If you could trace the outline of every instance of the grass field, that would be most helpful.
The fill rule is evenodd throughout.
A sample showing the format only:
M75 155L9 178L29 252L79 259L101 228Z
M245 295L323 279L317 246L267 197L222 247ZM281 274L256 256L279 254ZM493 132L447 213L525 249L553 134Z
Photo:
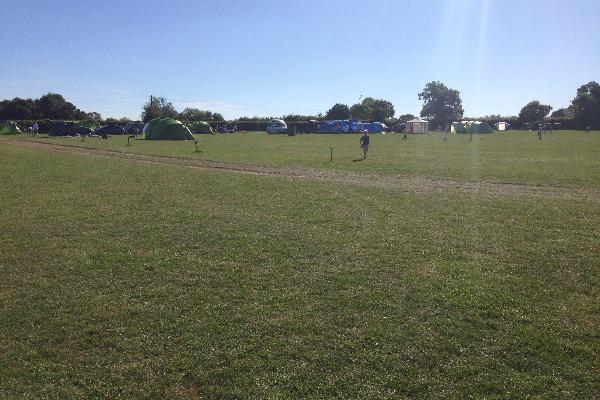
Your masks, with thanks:
M194 144L190 142L168 142L135 140L132 146L127 146L127 137L112 136L108 141L89 137L84 143L77 138L60 138L38 139L47 142L148 154L195 158L276 166L289 166L325 170L351 171L365 173L412 175L522 183L596 187L600 186L600 131L589 134L572 131L557 131L543 136L543 140L539 141L535 132L514 131L489 135L474 135L471 143L469 135L448 135L448 141L444 142L440 133L429 135L409 135L408 140L403 142L400 134L371 135L372 147L368 162L353 161L362 157L358 135L301 135L294 137L256 133L229 135L197 135L202 153L194 153ZM334 148L334 162L330 163L330 147Z
M0 141L0 380L0 398L294 399L299 398L597 398L600 388L600 204L599 198L533 196L515 191L495 195L438 190L430 193L357 187L329 182L244 175L21 148ZM193 143L137 142L128 148L119 136L103 141L88 138L83 144L136 152L318 169L560 185L591 189L598 188L600 139L596 134L552 133L538 144L534 134L506 134L473 139L454 136L444 144L439 135L412 137L404 144L398 136L374 137L371 157L365 162L352 162L360 153L357 136L271 136L256 134L198 137L204 153L193 154ZM46 139L80 146L79 139ZM335 164L328 163L330 145L335 146Z

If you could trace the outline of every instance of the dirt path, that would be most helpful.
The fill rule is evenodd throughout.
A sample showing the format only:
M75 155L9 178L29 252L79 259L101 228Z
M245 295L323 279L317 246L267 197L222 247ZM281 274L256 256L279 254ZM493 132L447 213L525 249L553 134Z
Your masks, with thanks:
M318 171L307 169L296 169L287 167L279 168L218 161L200 160L165 156L145 155L123 152L66 145L7 139L4 143L26 148L63 152L82 155L152 164L180 166L205 170L220 171L224 172L297 179L315 180L364 187L394 189L417 193L436 192L450 192L489 197L495 197L534 196L546 198L574 199L600 201L600 190L596 189L547 185L535 185L512 183L488 182L407 176L393 176L360 174L345 172Z

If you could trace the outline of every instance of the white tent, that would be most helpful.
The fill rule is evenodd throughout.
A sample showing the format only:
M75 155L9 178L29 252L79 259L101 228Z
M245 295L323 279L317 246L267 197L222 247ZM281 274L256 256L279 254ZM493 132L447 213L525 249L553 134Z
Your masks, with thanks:
M417 118L409 121L407 121L405 131L407 133L421 134L428 133L429 131L429 123L427 120L419 119L421 118Z

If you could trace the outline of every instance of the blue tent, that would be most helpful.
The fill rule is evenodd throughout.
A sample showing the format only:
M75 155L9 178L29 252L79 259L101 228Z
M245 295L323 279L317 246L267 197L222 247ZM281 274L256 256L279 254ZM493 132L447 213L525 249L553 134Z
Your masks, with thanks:
M349 120L330 120L330 121L319 122L317 133L354 133L366 130L370 133L381 133L386 127L386 125L380 122L364 123L364 122Z

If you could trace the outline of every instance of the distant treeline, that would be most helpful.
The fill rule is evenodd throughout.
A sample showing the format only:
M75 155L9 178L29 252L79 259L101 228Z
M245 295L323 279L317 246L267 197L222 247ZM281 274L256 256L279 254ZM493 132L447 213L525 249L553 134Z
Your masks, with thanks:
M551 115L552 107L535 100L530 102L522 107L518 116L503 117L498 115L474 118L465 118L459 91L448 87L440 81L428 82L417 97L424 102L420 116L430 121L430 129L448 129L450 123L465 120L478 120L492 125L498 122L508 122L513 129L522 129L527 124L534 125L543 122L560 123L562 129L583 129L589 126L593 129L600 129L600 85L593 81L583 85L577 89L575 96L568 107L556 110ZM44 120L85 120L103 124L111 124L124 125L129 122L128 118L115 119L113 118L103 119L98 112L84 112L68 101L61 94L49 93L37 99L24 99L18 98L0 101L0 120L14 120L24 122L36 120L44 128L48 123ZM361 96L362 101L351 106L339 103L334 104L327 112L314 115L289 114L280 118L290 125L296 125L301 130L309 120L343 120L351 119L366 122L383 122L393 128L414 117L410 114L404 114L396 118L393 104L388 100ZM226 122L221 114L194 108L185 108L182 112L177 111L172 103L164 97L151 96L142 108L141 120L145 122L155 118L174 118L183 121L205 121L216 127L225 123L237 126L238 130L255 131L266 130L267 123L273 117L241 117L235 120Z
M65 100L62 95L54 93L49 93L37 99L27 99L15 98L11 100L6 100L0 101L0 120L41 120L45 119L60 120L79 120L88 119L88 115L69 102Z

